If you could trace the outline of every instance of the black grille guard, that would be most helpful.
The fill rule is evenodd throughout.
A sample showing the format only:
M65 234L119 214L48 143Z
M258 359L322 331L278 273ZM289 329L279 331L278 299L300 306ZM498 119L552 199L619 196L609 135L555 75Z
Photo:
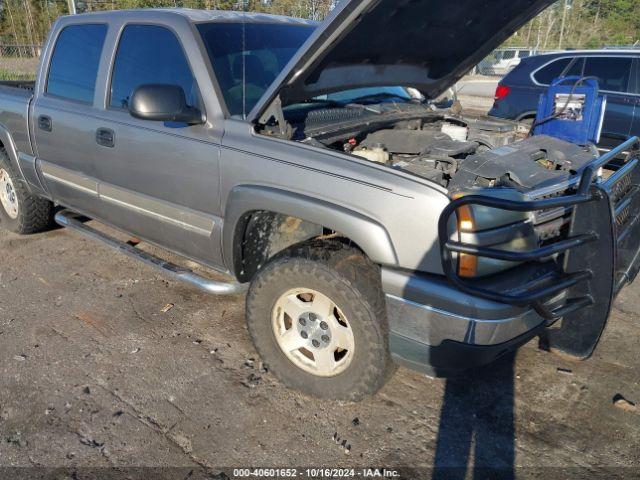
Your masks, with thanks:
M640 265L640 171L637 167L640 142L636 136L588 163L579 177L561 188L575 192L546 199L541 196L550 194L546 189L530 192L526 195L533 200L510 200L481 195L469 195L453 200L443 211L440 217L438 228L442 268L449 281L464 292L498 302L532 308L549 321L568 316L572 313L590 306L589 311L600 303L604 314L603 327L614 297L624 285L635 278ZM559 208L572 209L568 235L552 243L527 251L512 251L480 246L452 240L450 219L462 206L475 205L517 212L532 212ZM457 275L457 257L460 253L500 260L523 263L541 262L559 254L563 255L563 260L544 282L532 281L517 285L505 292L488 289L480 285L488 282L465 279ZM606 179L599 179L598 172L605 165L615 171ZM588 356L594 348L583 348L581 356ZM625 162L619 162L619 157L627 152ZM558 304L557 297L564 297Z

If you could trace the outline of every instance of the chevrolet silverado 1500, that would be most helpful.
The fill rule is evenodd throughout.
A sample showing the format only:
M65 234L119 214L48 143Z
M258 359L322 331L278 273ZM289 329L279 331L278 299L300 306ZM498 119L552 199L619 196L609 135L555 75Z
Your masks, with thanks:
M551 0L344 0L323 23L259 14L174 9L101 12L58 18L43 51L36 83L0 87L0 220L4 228L23 234L44 230L55 220L213 294L242 294L247 288L247 328L262 358L285 384L324 397L358 399L381 388L396 362L433 374L444 375L489 362L538 335L546 346L584 359L592 353L605 325L614 296L638 271L638 174L635 138L600 157L595 147L574 145L548 136L529 136L516 123L462 115L459 109L440 109L432 102L520 26L547 6ZM160 259L109 235L89 218L229 275L229 281L219 281Z

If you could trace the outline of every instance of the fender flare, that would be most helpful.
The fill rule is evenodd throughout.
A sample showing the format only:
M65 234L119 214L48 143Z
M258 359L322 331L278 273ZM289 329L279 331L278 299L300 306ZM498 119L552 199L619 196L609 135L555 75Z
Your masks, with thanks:
M18 151L12 136L9 130L2 124L0 124L0 141L3 145L15 170L20 173L22 179L26 184L26 180L23 173L18 160Z
M374 220L344 207L316 198L276 188L256 185L241 185L233 188L227 198L223 229L223 259L228 269L236 273L237 247L239 243L236 238L243 233L241 229L243 224L241 220L248 212L264 210L299 218L305 221L314 223L341 233L357 244L375 263L387 265L398 265L397 256L389 235L385 228Z

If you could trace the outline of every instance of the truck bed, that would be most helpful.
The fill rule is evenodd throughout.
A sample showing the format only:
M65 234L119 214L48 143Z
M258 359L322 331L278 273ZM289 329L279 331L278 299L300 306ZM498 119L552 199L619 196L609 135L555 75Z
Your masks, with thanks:
M16 147L17 151L31 155L33 153L28 131L29 117L29 108L33 94L35 81L0 81L0 129L10 132Z

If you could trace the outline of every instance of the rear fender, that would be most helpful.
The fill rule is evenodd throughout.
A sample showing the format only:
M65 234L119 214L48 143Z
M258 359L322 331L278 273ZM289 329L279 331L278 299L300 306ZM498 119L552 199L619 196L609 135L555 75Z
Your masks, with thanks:
M19 163L18 158L18 152L14 141L8 129L4 125L0 124L0 140L4 147L15 170L19 172L23 180L25 178Z
M48 197L47 193L42 184L36 170L36 157L18 152L16 145L10 132L4 125L0 124L0 139L15 171L19 172L21 180L23 180L28 190L37 195Z

